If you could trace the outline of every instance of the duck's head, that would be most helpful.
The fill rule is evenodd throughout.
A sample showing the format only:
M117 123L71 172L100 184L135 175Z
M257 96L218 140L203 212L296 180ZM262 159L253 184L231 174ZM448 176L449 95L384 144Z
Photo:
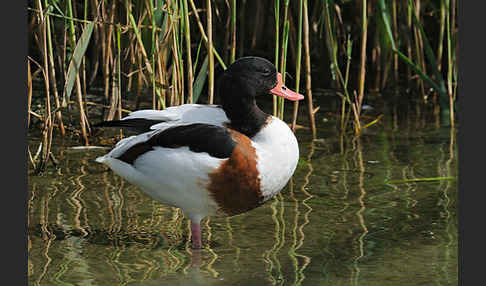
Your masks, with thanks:
M222 100L225 101L225 97L238 95L253 98L257 96L271 94L283 97L293 101L304 99L303 95L297 93L285 87L282 80L282 76L271 62L263 58L259 57L248 56L240 58L230 65L224 72L220 79L219 86L220 95ZM222 94L224 93L231 93L229 94Z

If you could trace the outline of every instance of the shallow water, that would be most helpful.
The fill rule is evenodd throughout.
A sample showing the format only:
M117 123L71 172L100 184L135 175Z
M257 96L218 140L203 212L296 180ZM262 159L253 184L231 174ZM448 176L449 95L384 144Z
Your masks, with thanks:
M28 279L30 285L458 285L458 230L457 207L458 200L456 132L422 117L401 116L406 118L385 115L380 123L367 128L360 139L341 138L334 121L319 117L318 140L312 141L308 129L297 130L301 156L296 172L281 194L261 207L242 215L229 218L212 217L203 221L203 238L206 248L200 251L190 250L188 221L179 210L155 202L100 164L93 161L107 149L75 149L76 142L55 139L53 151L60 164L58 169L51 167L41 176L29 175L28 220ZM29 145L35 150L37 138L29 137Z

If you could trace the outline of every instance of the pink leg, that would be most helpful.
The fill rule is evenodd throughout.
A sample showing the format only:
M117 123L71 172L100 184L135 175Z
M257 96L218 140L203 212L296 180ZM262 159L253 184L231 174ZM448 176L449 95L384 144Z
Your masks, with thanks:
M192 243L192 248L195 249L200 249L202 248L201 235L201 228L200 223L197 223L191 222Z

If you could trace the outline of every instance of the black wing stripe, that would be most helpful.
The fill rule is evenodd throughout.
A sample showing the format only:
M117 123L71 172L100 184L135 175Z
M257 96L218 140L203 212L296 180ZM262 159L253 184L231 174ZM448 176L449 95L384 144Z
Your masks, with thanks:
M226 128L218 126L198 123L196 124L172 127L157 133L151 137L148 141L136 144L125 151L118 159L127 163L132 164L141 155L151 150L157 146L168 148L177 148L187 146L192 152L205 152L213 157L222 159L230 157L236 145L232 138L230 133Z

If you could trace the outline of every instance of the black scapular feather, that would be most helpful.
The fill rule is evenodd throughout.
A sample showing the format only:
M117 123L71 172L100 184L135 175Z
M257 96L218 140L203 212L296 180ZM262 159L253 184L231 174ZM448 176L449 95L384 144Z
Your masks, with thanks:
M136 144L131 147L118 157L118 159L127 163L132 164L141 155L149 151L153 150L153 147L177 148L187 146L192 152L205 152L213 157L222 159L230 157L237 143L232 138L230 133L226 128L208 124L197 123L195 124L177 126L166 129L153 135L147 141Z

